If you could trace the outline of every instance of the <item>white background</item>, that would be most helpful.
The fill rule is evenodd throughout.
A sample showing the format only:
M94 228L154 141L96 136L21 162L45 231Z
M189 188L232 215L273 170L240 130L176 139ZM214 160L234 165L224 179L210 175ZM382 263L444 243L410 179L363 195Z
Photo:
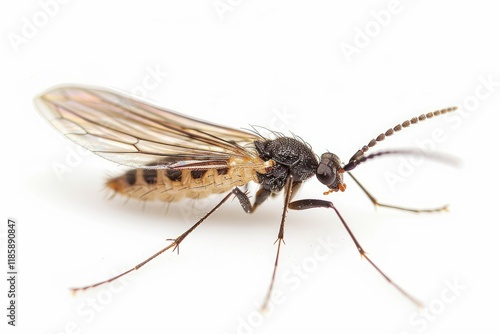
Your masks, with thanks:
M18 328L6 326L6 280L1 279L2 328L8 327L10 333L118 333L122 332L175 333L284 333L288 332L339 333L438 333L499 331L498 244L498 136L500 97L500 59L498 10L490 1L357 1L352 4L328 1L140 1L67 1L20 1L1 9L2 35L1 83L2 99L2 193L1 260L6 263L6 217L18 220ZM289 212L276 287L283 295L265 317L256 311L270 282L282 199L269 200L253 215L245 215L236 202L227 204L182 244L180 255L167 253L128 278L128 282L71 296L68 287L96 282L131 267L166 244L165 239L177 236L217 200L171 204L167 214L163 203L145 205L117 197L109 201L103 187L106 176L120 174L120 167L92 155L81 155L34 111L31 98L51 85L68 82L84 83L143 93L158 104L192 116L239 128L252 124L295 133L310 143L318 155L329 149L345 161L371 138L411 116L456 104L462 111L453 117L428 121L385 141L378 148L416 147L423 142L462 160L458 168L430 161L406 166L408 158L385 158L362 165L355 173L380 200L403 205L421 207L450 203L450 213L414 214L383 209L376 210L348 177L346 193L330 195L370 255L393 279L426 304L422 314L362 260L332 210ZM299 194L299 198L323 198L324 187L312 179ZM65 164L67 172L58 176L53 166ZM329 254L321 245L330 240L334 245ZM392 175L401 177L393 186L386 179ZM291 271L295 266L307 273L301 276ZM349 44L357 53L345 56ZM151 81L153 70L163 73Z

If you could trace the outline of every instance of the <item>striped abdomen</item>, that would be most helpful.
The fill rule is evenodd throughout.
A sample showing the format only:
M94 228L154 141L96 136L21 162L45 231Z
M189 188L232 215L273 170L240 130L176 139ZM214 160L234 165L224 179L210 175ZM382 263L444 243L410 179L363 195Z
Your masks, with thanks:
M235 168L225 168L202 170L184 170L162 169L135 169L127 172L121 176L108 180L107 186L113 190L125 196L146 200L176 201L185 198L201 198L213 194L226 192L238 186L242 186L251 181L257 182L256 170L249 168Z

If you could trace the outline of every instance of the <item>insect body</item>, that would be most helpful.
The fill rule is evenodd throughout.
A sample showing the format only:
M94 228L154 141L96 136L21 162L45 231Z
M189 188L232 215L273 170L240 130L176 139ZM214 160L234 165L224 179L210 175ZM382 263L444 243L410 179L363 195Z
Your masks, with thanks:
M199 199L212 194L227 192L237 186L243 186L251 181L258 182L257 173L256 169L229 167L234 163L232 157L228 162L228 167L218 167L203 166L203 169L180 170L176 169L134 169L127 172L124 175L108 180L107 186L118 193L131 197L143 200L158 200L171 202L187 198Z
M316 199L292 200L303 182L314 176L329 189L325 194L346 190L342 175L348 173L375 205L414 212L431 212L445 210L446 206L430 209L414 209L379 203L350 172L363 162L384 155L418 153L406 150L380 151L370 155L365 153L378 142L412 124L452 111L457 108L448 108L425 114L399 124L376 137L354 154L346 165L335 154L326 152L318 159L309 146L297 137L287 137L277 133L274 139L267 139L257 133L238 130L191 118L112 91L82 86L60 86L47 91L35 99L35 105L42 115L57 129L74 142L107 159L133 168L121 176L108 180L107 186L118 193L131 197L146 200L176 201L185 198L200 198L216 193L227 193L219 203L189 229L175 239L169 239L171 243L141 263L119 275L98 283L71 290L79 291L110 282L139 268L168 249L178 249L179 244L217 209L232 196L236 196L245 212L251 213L271 195L284 192L284 206L277 239L277 250L271 282L263 306L267 305L273 288L281 246L283 242L285 220L288 209L301 210L316 208L326 208L334 210L352 239L361 255L391 284L413 302L419 304L417 300L392 281L367 255L332 202ZM251 181L260 184L253 203L241 188Z

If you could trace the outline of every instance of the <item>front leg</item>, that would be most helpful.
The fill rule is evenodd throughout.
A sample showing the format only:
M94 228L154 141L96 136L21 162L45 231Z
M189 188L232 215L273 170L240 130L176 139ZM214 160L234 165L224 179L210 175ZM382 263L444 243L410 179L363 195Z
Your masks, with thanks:
M412 212L416 213L425 212L431 212L448 211L448 205L444 205L436 208L432 208L426 209L428 208L420 209L403 207L390 204L381 203L369 192L351 172L348 172L349 175L367 196L373 204L375 206L384 207L399 210Z

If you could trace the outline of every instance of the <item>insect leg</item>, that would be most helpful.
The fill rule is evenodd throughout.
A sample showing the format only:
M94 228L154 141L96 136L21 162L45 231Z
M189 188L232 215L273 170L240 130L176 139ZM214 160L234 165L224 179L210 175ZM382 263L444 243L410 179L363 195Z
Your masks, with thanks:
M253 205L251 203L249 198L247 194L238 188L234 188L232 192L236 196L245 212L248 213L253 213L257 207L265 201L271 194L272 193L268 190L261 188L257 191L255 201Z
M253 213L259 205L261 205L272 193L268 190L261 187L257 192L255 198L253 205L251 204L247 194L238 188L233 189L233 193L238 199L241 205L245 212L249 213ZM292 182L292 193L290 198L293 198L301 186L302 182Z
M360 182L351 172L347 172L350 176L366 195L375 206L383 207L400 210L404 211L408 211L416 213L425 212L432 212L447 211L448 209L448 205L444 205L436 208L424 209L419 209L403 207L389 204L380 203Z
M233 195L237 196L240 200L241 204L241 198L239 198L237 194L238 188L235 188L232 192L228 193L215 207L206 214L197 222L187 230L176 238L174 239L166 239L172 242L167 246L154 254L134 267L118 275L103 281L93 284L86 286L74 288L69 289L74 293L99 286L108 283L112 282L121 277L126 275L131 272L139 269L152 260L171 248L174 248L171 250L178 250L180 244L190 233L200 225L213 213L224 203Z
M297 182L293 182L293 178L291 174L287 178L284 189L285 189L285 195L284 204L280 226L277 239L275 242L275 245L277 242L277 249L273 272L272 275L270 284L263 303L261 307L261 311L266 311L270 300L274 285L278 264L281 246L282 243L284 243L284 225L289 204L294 193L294 188L297 189Z
M306 199L304 200L300 200L289 203L288 208L295 210L303 210L315 208L328 208L334 210L353 241L360 255L368 261L376 271L377 271L394 287L413 303L419 307L423 307L423 304L403 289L389 278L368 256L362 247L359 243L356 238L339 212L332 202L322 200L312 199Z

